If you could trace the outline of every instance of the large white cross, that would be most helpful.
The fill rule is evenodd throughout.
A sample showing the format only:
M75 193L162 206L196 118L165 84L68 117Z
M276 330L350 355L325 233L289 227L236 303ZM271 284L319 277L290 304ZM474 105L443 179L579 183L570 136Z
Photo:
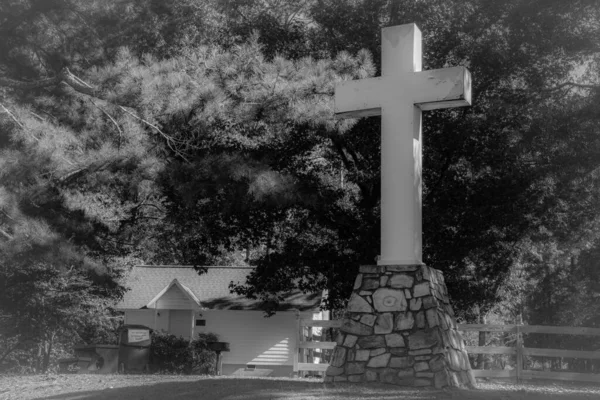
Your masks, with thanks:
M381 115L381 253L378 265L422 264L422 220L421 207L422 181L421 172L422 142L421 111L471 105L471 82L469 70L459 67L422 71L421 33L415 23L384 28L382 32L382 77L342 82L335 87L335 113L338 118L356 118Z

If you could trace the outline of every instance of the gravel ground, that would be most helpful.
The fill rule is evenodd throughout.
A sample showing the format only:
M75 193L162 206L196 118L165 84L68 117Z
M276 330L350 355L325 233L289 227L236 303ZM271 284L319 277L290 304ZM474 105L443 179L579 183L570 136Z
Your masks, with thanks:
M32 376L0 376L0 400L27 400L42 399L65 400L111 400L115 399L134 400L188 400L197 399L208 400L275 399L306 400L321 399L402 400L406 399L431 400L516 400L527 399L535 400L600 399L600 386L562 382L529 382L521 385L505 382L482 382L473 390L437 390L398 388L390 385L372 384L363 386L350 384L324 384L317 380L278 378L202 377L194 376L143 375L36 375Z

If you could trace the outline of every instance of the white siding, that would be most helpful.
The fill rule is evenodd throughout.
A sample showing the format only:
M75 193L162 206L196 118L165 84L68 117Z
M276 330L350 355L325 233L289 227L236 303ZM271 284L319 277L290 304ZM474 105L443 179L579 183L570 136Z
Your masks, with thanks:
M295 312L280 312L269 318L264 318L264 313L260 311L225 311L211 310L202 312L202 319L206 319L206 327L195 326L195 334L199 332L209 332L218 334L221 341L229 342L231 351L222 353L224 364L284 365L293 365L294 354L298 332L298 324ZM302 318L311 318L311 313L301 313Z
M155 317L155 309L141 309L137 310L131 310L125 311L125 323L130 324L143 325L156 330L162 330L167 331L169 327L169 310L156 310L156 319Z
M187 339L190 339L190 335L192 331L192 310L170 310L169 333L170 333L176 336L181 336Z
M188 296L176 285L172 285L156 302L156 308L161 309L180 309L188 310L194 308L194 302L190 300Z

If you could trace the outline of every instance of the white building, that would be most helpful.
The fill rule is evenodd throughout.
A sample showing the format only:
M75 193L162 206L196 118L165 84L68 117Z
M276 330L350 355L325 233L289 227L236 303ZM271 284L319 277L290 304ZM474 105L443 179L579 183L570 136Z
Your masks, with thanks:
M229 283L244 283L252 268L246 267L208 267L207 273L199 275L191 266L138 266L133 268L124 282L129 289L116 308L125 312L125 324L138 324L191 339L201 332L218 334L220 341L230 342L230 352L223 352L223 375L248 373L251 369L273 376L288 376L292 374L299 331L298 319L328 319L328 313L318 310L323 296L314 294L290 293L280 305L275 315L267 318L260 307L260 301L252 300L229 293Z

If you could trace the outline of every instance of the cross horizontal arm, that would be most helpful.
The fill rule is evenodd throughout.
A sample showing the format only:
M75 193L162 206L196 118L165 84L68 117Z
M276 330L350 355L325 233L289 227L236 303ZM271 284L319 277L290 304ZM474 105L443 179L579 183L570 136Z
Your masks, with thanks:
M360 118L381 115L381 107L401 107L401 104L414 104L422 110L429 110L454 107L469 106L471 102L471 77L469 71L463 67L455 67L435 70L405 73L397 76L372 78L338 83L335 90L335 113L337 118Z
M385 99L382 95L386 86L389 86L384 77L377 77L358 80L344 81L337 84L335 88L335 110L336 118L342 119L347 118L360 118L381 115L381 107Z
M430 110L455 107L467 106L471 105L471 79L470 72L464 67L453 67L448 68L415 72L413 102L422 110Z

